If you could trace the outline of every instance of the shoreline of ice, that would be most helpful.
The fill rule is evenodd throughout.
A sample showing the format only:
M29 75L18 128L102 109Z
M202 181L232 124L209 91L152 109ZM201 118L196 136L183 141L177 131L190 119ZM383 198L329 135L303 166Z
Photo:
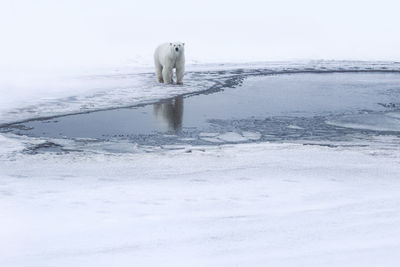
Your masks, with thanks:
M156 83L151 67L131 68L120 68L119 70L87 75L83 75L51 80L47 85L44 80L37 84L16 86L10 90L4 87L0 89L5 97L0 103L0 125L34 119L90 112L101 110L135 106L153 103L161 99L170 98L179 95L191 94L222 89L226 87L235 86L243 79L250 76L263 75L271 75L297 73L365 72L400 72L400 62L338 61L315 61L283 62L262 62L227 64L196 64L188 65L184 86L173 85L167 86Z

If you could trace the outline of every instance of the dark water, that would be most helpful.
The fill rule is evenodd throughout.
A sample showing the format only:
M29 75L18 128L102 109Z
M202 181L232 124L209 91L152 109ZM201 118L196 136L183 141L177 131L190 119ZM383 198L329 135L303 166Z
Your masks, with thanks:
M99 140L127 140L144 145L228 143L266 141L350 141L355 138L367 138L378 135L400 135L400 74L392 73L338 73L316 74L309 73L262 76L248 78L239 86L206 95L197 95L185 98L181 96L161 101L157 104L130 108L118 109L30 121L9 126L1 130L30 136L74 139L89 138Z

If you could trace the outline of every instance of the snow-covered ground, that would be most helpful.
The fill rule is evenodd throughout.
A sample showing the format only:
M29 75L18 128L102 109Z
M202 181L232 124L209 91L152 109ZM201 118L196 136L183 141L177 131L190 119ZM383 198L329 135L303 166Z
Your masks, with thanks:
M27 155L15 152L23 147L17 142L1 137L0 183L0 266L7 266L251 266L398 266L400 245L400 150L395 148L332 148L291 144L258 144L228 145L220 147L195 147L174 151L159 151L151 153L117 154L100 154L72 153L61 155L49 154Z

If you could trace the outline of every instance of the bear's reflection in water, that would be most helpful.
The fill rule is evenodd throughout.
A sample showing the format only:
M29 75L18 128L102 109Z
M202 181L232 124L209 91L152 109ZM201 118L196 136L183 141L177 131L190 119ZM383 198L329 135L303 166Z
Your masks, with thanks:
M155 117L164 121L168 127L168 131L178 132L182 129L183 109L183 96L179 96L162 103L154 104L153 109Z

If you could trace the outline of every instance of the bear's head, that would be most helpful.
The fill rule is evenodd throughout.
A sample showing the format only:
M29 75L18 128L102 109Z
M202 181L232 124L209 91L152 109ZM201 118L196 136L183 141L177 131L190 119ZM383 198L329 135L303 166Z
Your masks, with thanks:
M169 43L171 49L173 53L178 54L182 54L184 53L184 49L185 43L179 42L175 42L173 43Z

